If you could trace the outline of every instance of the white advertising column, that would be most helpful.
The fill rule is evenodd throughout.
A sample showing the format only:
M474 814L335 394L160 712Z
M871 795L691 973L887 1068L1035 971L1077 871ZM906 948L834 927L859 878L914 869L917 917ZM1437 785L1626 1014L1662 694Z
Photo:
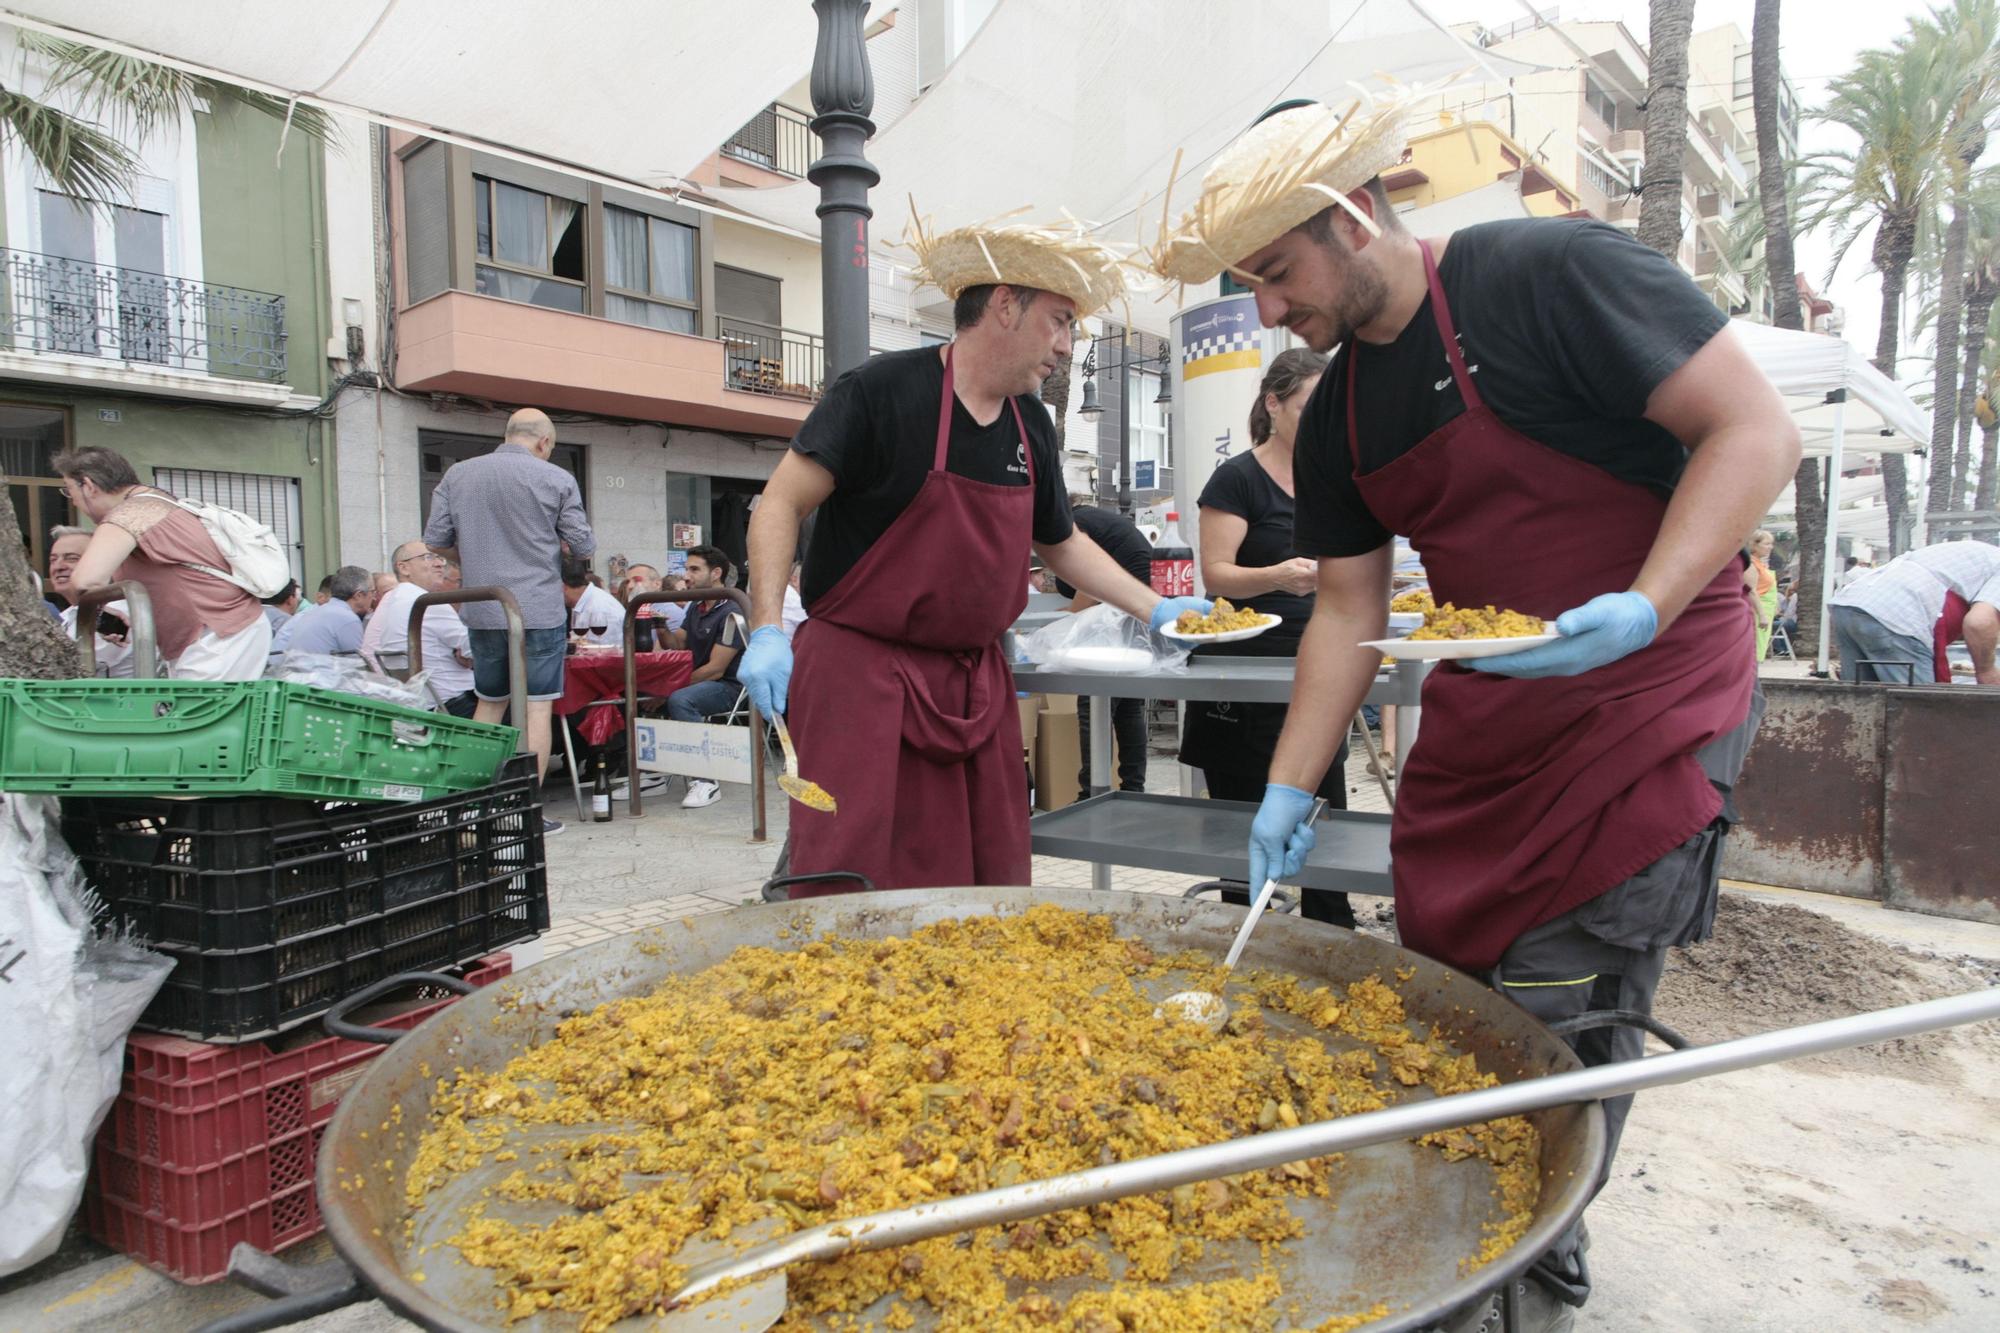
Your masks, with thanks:
M1229 458L1250 449L1247 420L1266 367L1279 348L1280 331L1260 328L1254 294L1238 293L1192 303L1172 317L1175 499L1182 533L1196 553L1197 590L1201 592L1198 499L1215 469Z

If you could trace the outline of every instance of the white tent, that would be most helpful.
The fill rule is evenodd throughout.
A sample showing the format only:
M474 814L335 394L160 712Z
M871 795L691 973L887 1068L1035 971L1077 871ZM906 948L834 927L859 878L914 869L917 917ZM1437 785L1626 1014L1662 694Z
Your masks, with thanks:
M1066 210L1126 244L1160 224L1160 196L1181 153L1177 208L1187 207L1211 158L1269 105L1287 97L1352 98L1354 84L1384 75L1428 86L1475 71L1502 80L1540 67L1479 52L1430 18L1419 0L1149 0L1142 4L1065 0L995 0L990 15L934 83L912 102L884 93L867 154L883 175L874 195L877 262L909 262L888 244L901 235L910 197L943 228L986 220L1028 205L1049 219ZM631 186L672 190L753 115L808 73L817 31L810 0L587 0L554 8L538 0L367 0L343 8L237 0L136 4L126 0L6 0L1 17L419 132L468 142ZM722 191L729 206L791 232L817 236L818 186ZM1135 325L1163 334L1177 300L1133 299ZM900 7L875 0L871 20Z
M1839 338L1735 320L1730 327L1793 409L1808 455L1830 458L1831 472L1821 606L1830 600L1837 567L1837 539L1843 515L1842 470L1853 458L1890 452L1907 452L1928 444L1931 419L1904 392L1864 358L1859 351ZM1827 671L1830 653L1830 616L1821 615L1817 667Z

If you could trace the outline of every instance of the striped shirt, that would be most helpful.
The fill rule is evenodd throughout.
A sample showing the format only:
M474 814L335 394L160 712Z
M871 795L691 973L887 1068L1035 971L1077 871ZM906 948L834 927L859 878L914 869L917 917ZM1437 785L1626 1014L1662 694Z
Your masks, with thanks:
M568 618L559 572L560 544L566 541L576 557L592 556L596 543L574 478L564 469L540 459L525 447L503 443L491 453L454 464L437 485L423 539L432 548L457 549L465 587L498 586L510 590L518 601L526 629L563 628ZM470 602L460 608L467 627L498 630L506 628L505 613L496 602Z
M1886 565L1853 581L1833 597L1830 604L1865 612L1893 632L1929 642L1943 612L1947 592L1955 592L1968 602L1985 602L2000 608L2000 547L1970 540L1935 544L1906 553Z

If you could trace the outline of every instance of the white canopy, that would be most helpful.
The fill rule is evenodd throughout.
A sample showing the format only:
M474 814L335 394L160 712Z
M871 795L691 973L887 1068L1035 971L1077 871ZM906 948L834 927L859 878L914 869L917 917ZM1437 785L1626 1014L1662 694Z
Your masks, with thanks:
M1093 225L1112 243L1152 242L1162 221L1162 200L1178 158L1180 174L1170 202L1176 215L1192 203L1211 160L1267 107L1288 98L1353 99L1356 85L1383 88L1379 75L1428 87L1488 67L1501 79L1539 68L1478 51L1433 21L1416 0L1260 0L1253 4L1217 4L1210 0L1155 0L1142 4L1079 3L1075 0L1003 0L939 82L871 142L867 154L883 175L876 197L878 244L900 236L910 199L941 228L983 221L1029 205L1033 218L1056 217L1061 209ZM814 229L817 187L802 185L739 194L730 201L757 216L799 229ZM1161 334L1180 299L1173 289L1132 301L1133 324Z
M1759 366L1787 400L1800 427L1807 455L1826 456L1833 452L1836 413L1827 395L1847 390L1843 452L1848 457L1907 451L1929 444L1930 415L1918 407L1903 390L1873 366L1854 346L1835 336L1782 329L1737 318L1730 325Z
M1873 512L1847 509L1842 474L1852 456L1908 451L1929 443L1931 419L1905 393L1842 339L1735 320L1730 325L1759 365L1793 407L1808 454L1830 458L1829 517L1825 539L1821 606L1826 607L1838 568L1837 541L1843 523L1852 520L1864 531L1849 530L1873 543L1888 536L1885 520L1878 538ZM1829 667L1831 616L1821 614L1817 668L1823 674Z
M133 3L129 0L8 0L0 16L30 27L62 29L82 39L401 127L498 146L643 186L672 187L810 68L818 26L807 0L586 0L565 5L532 0L364 0L345 5L237 0L173 0L169 3Z

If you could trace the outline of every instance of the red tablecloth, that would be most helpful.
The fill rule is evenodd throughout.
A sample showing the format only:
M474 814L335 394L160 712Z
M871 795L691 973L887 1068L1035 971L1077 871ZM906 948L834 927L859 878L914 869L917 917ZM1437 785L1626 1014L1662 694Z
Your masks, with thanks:
M564 692L553 708L557 717L566 717L599 700L619 700L621 707L588 708L578 725L578 731L591 746L601 746L625 727L622 705L625 685L622 653L578 654L565 658ZM636 654L638 690L642 696L664 696L690 684L692 672L691 654L683 649Z

